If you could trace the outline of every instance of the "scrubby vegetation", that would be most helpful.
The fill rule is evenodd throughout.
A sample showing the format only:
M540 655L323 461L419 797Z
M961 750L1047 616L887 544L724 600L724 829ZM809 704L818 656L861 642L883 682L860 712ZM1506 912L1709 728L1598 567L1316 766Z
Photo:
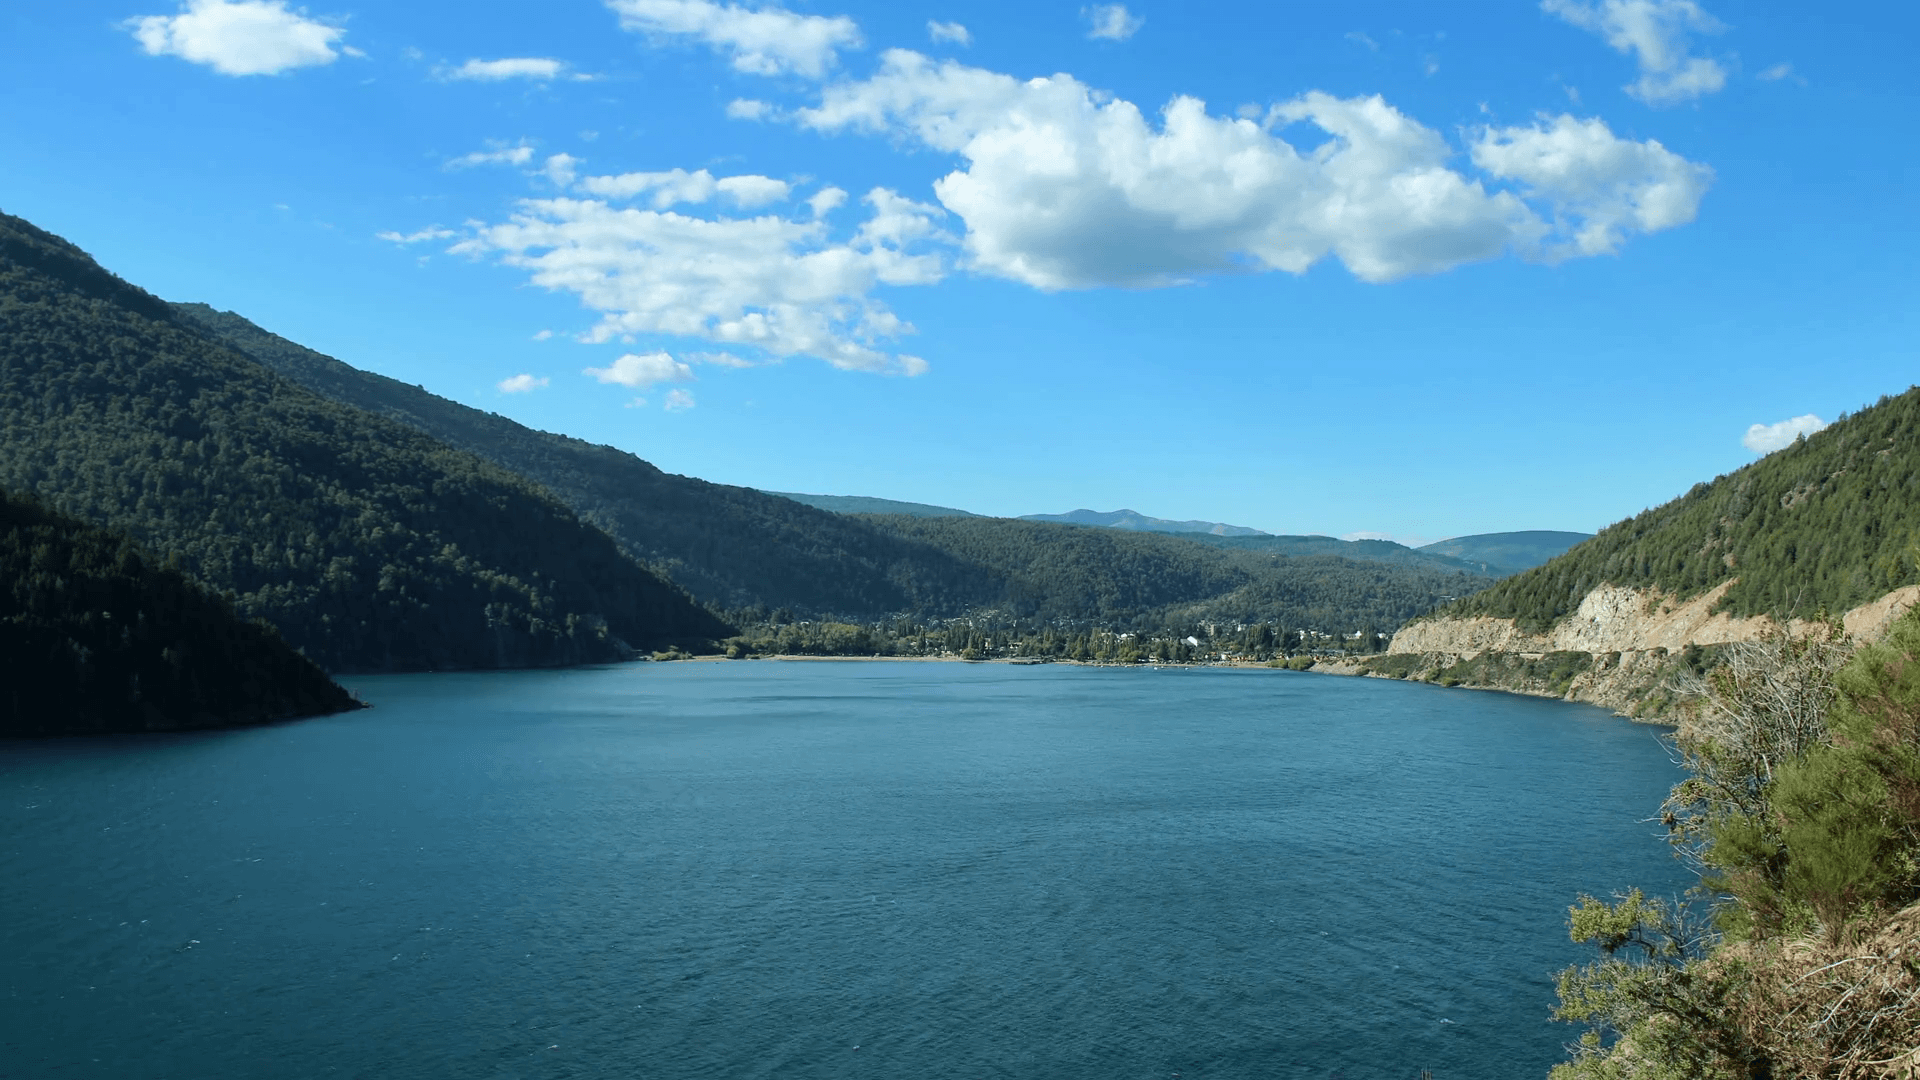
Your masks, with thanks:
M1561 973L1558 1018L1588 1025L1572 1061L1554 1071L1556 1080L1736 1080L1910 1076L1920 1065L1920 613L1897 622L1888 639L1848 655L1833 637L1732 647L1702 678L1696 714L1673 738L1689 773L1668 798L1662 815L1679 853L1699 867L1703 882L1694 899L1663 903L1631 890L1610 903L1584 896L1570 917L1573 938L1599 946L1599 961Z
M74 246L17 218L0 215L0 486L34 495L60 512L129 533L141 546L217 591L230 592L241 616L267 618L293 644L330 671L355 671L542 665L616 659L633 649L724 636L729 627L620 552L614 543L532 482L402 425L316 396L180 322L168 305L111 275Z
M5 657L7 676L0 684L0 736L51 735L205 728L340 712L358 704L311 662L286 645L271 625L238 617L228 602L199 588L175 570L158 563L125 537L60 515L30 499L0 492L0 657Z
M1655 588L1684 599L1736 578L1720 605L1733 615L1812 618L1839 613L1915 581L1920 571L1920 388L1881 401L1747 467L1697 486L1680 498L1612 526L1558 558L1448 606L1439 615L1508 617L1529 631L1542 631L1576 608L1600 584Z

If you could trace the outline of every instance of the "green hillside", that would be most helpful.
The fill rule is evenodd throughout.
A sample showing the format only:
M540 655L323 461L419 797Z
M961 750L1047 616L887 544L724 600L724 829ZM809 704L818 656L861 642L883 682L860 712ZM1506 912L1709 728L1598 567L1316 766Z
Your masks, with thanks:
M241 317L198 304L180 304L174 310L205 331L321 396L382 415L536 481L616 539L626 552L678 583L700 600L721 609L785 608L804 613L874 617L902 610L956 612L993 598L993 586L977 569L849 517L764 492L667 473L625 451L524 427L506 418L441 398L418 387L359 369L272 334Z
M1527 628L1542 629L1575 609L1586 594L1602 584L1656 588L1686 598L1735 578L1720 607L1736 616L1808 617L1838 613L1915 582L1920 571L1920 389L1911 389L1840 420L1827 429L1741 469L1697 486L1680 498L1610 527L1559 557L1454 604L1438 615L1511 617Z
M1489 578L1501 576L1505 570L1435 552L1411 548L1395 542L1382 540L1360 540L1348 541L1326 536L1304 535L1220 536L1182 533L1182 538L1231 551L1284 556L1330 556L1348 560L1422 567L1447 573L1462 572Z
M142 553L127 537L57 514L31 499L0 492L0 654L7 660L7 677L0 685L0 736L83 734L220 727L337 712L359 706L311 661L291 649L269 625L238 618L231 605Z
M1488 577L1421 565L1395 565L1322 556L1292 557L1220 547L1177 535L1009 519L873 517L875 525L950 553L993 574L1007 612L1022 618L1090 623L1115 628L1147 630L1210 621L1257 623L1344 633L1371 628L1385 632L1446 600L1487 586Z
M614 543L531 482L388 419L320 398L180 322L166 304L109 274L74 246L17 218L0 215L0 486L33 494L60 511L120 530L206 585L231 592L240 615L269 619L287 640L330 671L362 671L543 665L614 659L626 651L725 635L726 626L620 552Z

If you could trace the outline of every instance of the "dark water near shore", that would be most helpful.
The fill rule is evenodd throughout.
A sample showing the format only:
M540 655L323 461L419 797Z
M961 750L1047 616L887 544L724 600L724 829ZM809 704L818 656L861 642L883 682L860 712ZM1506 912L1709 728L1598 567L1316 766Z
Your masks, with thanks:
M1685 885L1649 817L1676 774L1651 731L1581 706L1407 684L1261 672L914 664L764 662L352 680L376 710L273 728L181 737L0 744L0 1077L489 1077L1252 1078L1542 1078L1575 1030L1547 1023L1553 970L1587 956L1564 939L1564 909L1576 892Z

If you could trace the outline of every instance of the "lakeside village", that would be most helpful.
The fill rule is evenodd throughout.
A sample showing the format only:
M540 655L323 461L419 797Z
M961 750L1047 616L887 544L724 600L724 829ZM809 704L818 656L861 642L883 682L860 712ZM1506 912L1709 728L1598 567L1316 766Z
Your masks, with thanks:
M1321 659L1376 654L1384 650L1392 636L1369 626L1343 633L1307 628L1283 629L1268 623L1197 623L1186 627L1151 630L1117 630L1064 620L1023 620L1005 613L989 612L951 619L922 621L904 617L864 624L827 620L796 620L781 610L768 616L731 619L744 632L720 643L727 659L746 659L785 656L954 659L967 661L1066 662L1097 664L1263 664L1305 670ZM689 659L693 655L677 649L653 654L655 660Z

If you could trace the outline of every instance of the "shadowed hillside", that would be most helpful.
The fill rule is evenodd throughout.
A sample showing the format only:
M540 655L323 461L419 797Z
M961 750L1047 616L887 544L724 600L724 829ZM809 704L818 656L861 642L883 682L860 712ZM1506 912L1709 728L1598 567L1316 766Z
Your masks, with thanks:
M729 628L618 551L615 544L533 483L399 424L315 395L180 322L167 305L106 272L76 247L15 217L0 216L0 484L33 494L61 512L118 529L215 590L231 590L239 614L267 618L293 644L329 670L361 671L547 665L616 659L631 650L723 636Z

